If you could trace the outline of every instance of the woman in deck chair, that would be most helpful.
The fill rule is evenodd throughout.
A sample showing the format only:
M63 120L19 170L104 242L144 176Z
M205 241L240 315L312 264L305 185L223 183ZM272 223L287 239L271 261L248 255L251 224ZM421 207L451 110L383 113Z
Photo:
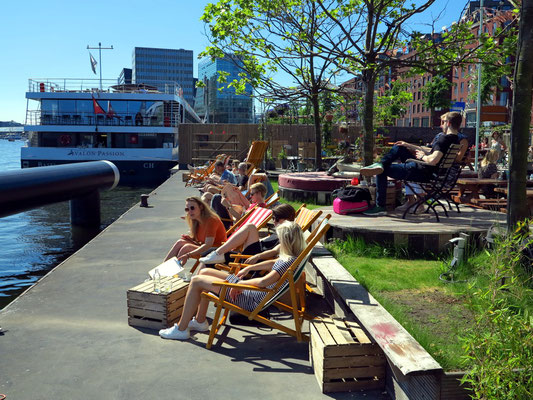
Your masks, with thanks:
M184 234L173 246L165 258L165 261L176 256L183 265L193 256L200 255L212 247L220 246L227 239L226 235L226 231L219 217L198 197L190 197L186 199L186 205L185 209L186 215L186 220L190 229L190 235Z
M305 240L300 226L293 222L287 221L277 227L276 231L281 244L280 256L276 260L266 261L245 267L235 275L222 271L211 269L205 269L192 279L186 295L182 316L177 324L170 328L159 330L160 337L167 339L184 340L189 339L191 330L200 331L209 331L209 325L206 319L208 301L201 298L201 292L206 291L220 293L220 288L212 283L224 280L233 283L241 283L258 287L273 288L283 274L287 271L291 264L305 248ZM263 299L266 293L247 290L240 290L230 289L227 294L226 300L247 310L252 311ZM240 279L253 271L270 271L265 276L244 280Z

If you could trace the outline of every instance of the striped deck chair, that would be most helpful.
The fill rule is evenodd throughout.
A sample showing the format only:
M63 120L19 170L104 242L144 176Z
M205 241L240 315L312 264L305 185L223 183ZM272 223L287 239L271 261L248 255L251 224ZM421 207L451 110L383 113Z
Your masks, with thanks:
M307 231L318 218L322 214L322 210L311 210L307 208L304 204L303 206L299 208L296 217L295 222L301 227L303 232Z
M259 230L266 226L266 225L272 216L272 210L261 207L256 206L250 210L239 220L231 227L227 230L226 235L228 238L234 233L242 226L249 223L254 224L258 230ZM191 269L191 273L194 273L200 263L198 259L202 256L196 256L196 261Z
M267 208L271 209L273 206L277 204L280 198L278 191L276 191L270 196L265 199L265 203L266 207Z
M214 303L216 310L206 348L210 350L215 336L227 318L229 311L237 312L246 316L251 320L255 320L275 329L279 330L297 338L298 341L308 341L309 337L302 333L302 324L304 319L313 319L305 313L305 293L298 288L302 285L297 283L302 277L305 266L315 245L329 229L329 219L325 218L316 232L300 255L295 259L287 271L280 278L275 286L271 289L257 287L244 284L224 282L215 282L215 286L220 286L221 290L218 296L212 293L203 292L202 297ZM266 296L260 304L252 311L248 311L225 300L228 288L248 289L266 292ZM294 329L267 318L258 314L260 312L272 305L292 314L294 322ZM288 292L290 295L290 304L281 303L280 299ZM222 319L221 315L224 308Z

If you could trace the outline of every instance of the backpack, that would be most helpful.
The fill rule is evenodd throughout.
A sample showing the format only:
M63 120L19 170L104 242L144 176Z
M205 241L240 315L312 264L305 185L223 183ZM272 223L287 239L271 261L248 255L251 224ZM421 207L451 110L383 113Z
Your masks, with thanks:
M346 187L334 190L332 193L332 196L341 200L349 202L360 202L364 201L371 202L371 197L370 192L368 188L350 186L346 186Z

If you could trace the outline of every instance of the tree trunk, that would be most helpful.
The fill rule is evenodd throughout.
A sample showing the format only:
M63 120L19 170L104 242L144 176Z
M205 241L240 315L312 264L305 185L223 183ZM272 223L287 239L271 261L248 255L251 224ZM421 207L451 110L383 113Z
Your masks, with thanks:
M363 80L365 87L363 121L363 156L364 166L374 163L374 155L375 139L373 119L374 117L374 95L375 77L372 71L363 71Z
M531 119L533 66L533 23L533 0L523 0L521 9L517 58L516 57L512 115L509 170L510 174L508 186L508 205L507 222L509 230L513 230L518 222L525 219L529 216L526 193L527 165L527 159L529 140L529 128Z
M318 92L315 93L313 93L311 101L312 103L314 120L315 134L315 161L316 165L315 166L317 170L322 170L321 139L321 123L320 116L319 101Z

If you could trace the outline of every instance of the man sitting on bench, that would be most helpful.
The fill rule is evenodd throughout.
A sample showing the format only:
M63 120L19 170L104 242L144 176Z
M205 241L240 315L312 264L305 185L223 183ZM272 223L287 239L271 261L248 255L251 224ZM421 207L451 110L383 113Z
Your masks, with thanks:
M401 141L396 142L389 152L383 156L382 161L360 169L361 176L370 176L377 175L376 203L375 207L363 213L364 215L373 216L379 216L386 215L386 203L387 177L391 177L397 180L401 180L421 182L425 182L429 181L433 172L443 156L448 150L451 144L459 144L458 131L462 122L462 117L460 113L456 112L448 112L441 117L441 125L444 134L439 137L433 144L431 148L418 146ZM405 162L413 157L414 152L417 159L426 163L422 165L413 161ZM402 163L393 163L398 160Z

